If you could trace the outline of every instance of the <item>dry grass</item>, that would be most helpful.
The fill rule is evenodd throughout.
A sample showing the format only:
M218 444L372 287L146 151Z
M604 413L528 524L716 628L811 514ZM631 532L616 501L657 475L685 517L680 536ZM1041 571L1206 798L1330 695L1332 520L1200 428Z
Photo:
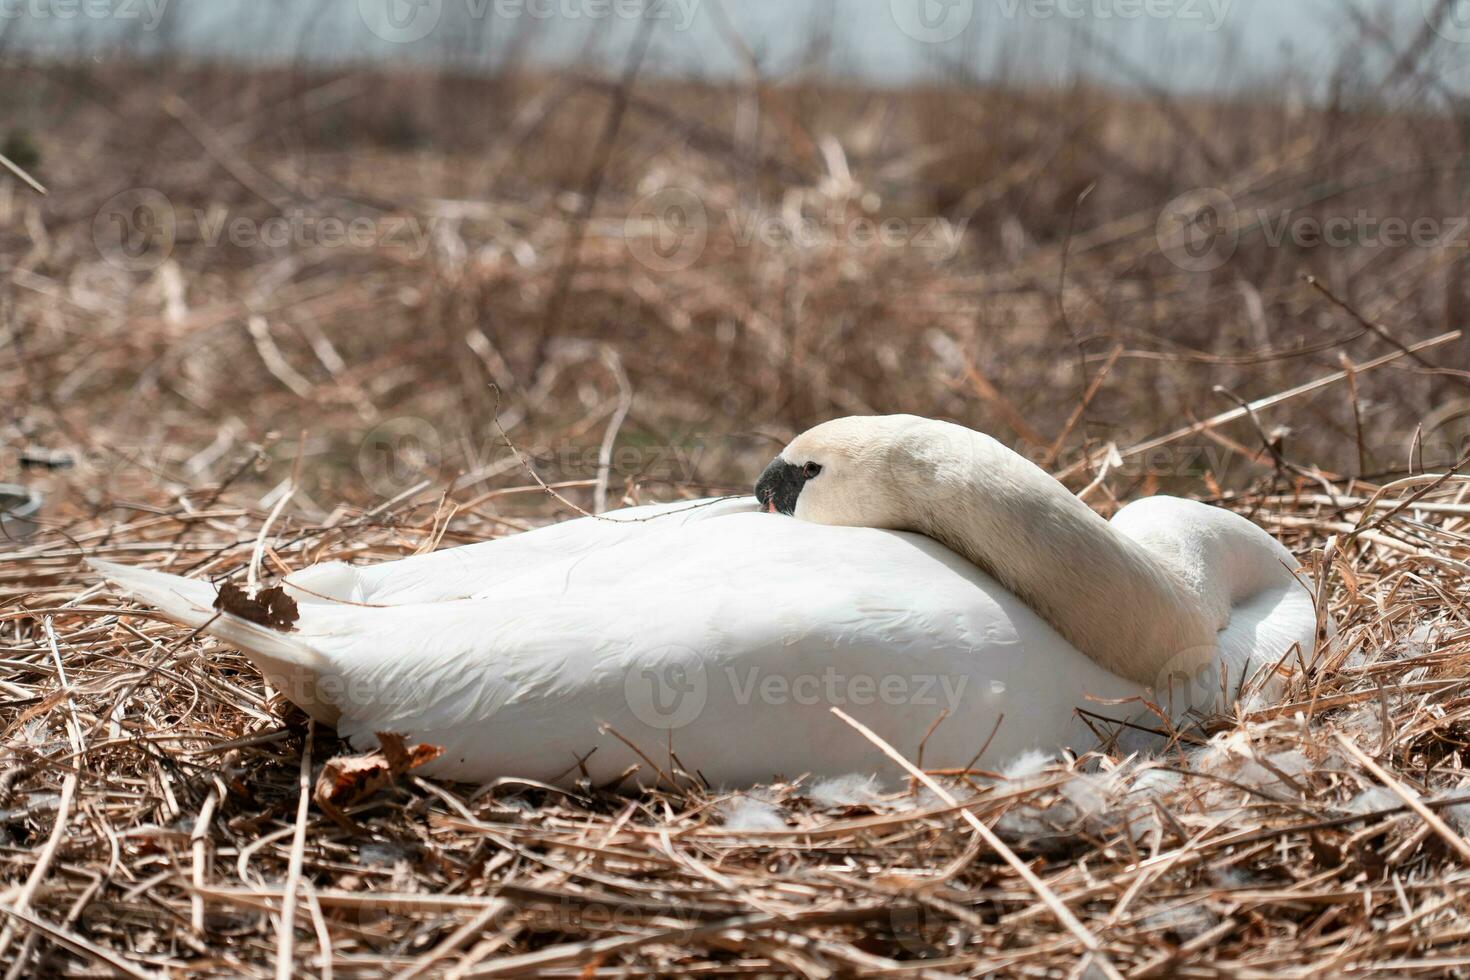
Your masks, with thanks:
M220 571L246 563L264 512L219 504L108 523L5 555L3 590L9 768L5 777L11 963L35 955L47 971L82 967L266 973L283 953L277 926L299 826L304 826L293 955L297 970L338 976L421 970L469 975L682 971L709 973L1064 973L1089 957L1023 880L932 792L813 802L811 780L775 785L747 805L717 792L560 794L511 780L477 790L411 778L351 809L351 828L304 809L300 767L345 751L327 732L310 736L240 656L77 582L78 555ZM1208 749L1185 743L1146 764L1101 751L1007 779L945 779L962 806L997 829L1097 942L1093 963L1137 975L1287 975L1294 971L1443 973L1470 953L1464 918L1470 783L1464 768L1470 628L1461 601L1470 479L1398 484L1376 499L1373 485L1231 498L1304 555L1341 630L1337 643L1295 663L1293 691L1282 706L1216 722ZM443 534L444 509L401 504L365 519L297 525L272 537L273 560L292 568L327 557L384 558L431 546ZM448 543L502 534L497 520L459 513ZM833 737L862 738L834 721Z
M12 973L426 974L855 973L1213 976L1444 973L1470 965L1465 908L1469 626L1462 601L1470 479L1395 479L1460 459L1454 407L1464 396L1464 248L1273 247L1251 232L1228 264L1188 274L1162 256L1153 230L1163 202L1194 186L1228 187L1240 209L1447 219L1463 209L1462 151L1443 116L1344 104L1320 111L1135 102L1095 93L936 92L633 90L617 133L605 128L610 91L600 83L382 78L10 67L0 84L27 93L13 120L39 143L46 201L0 177L2 386L7 464L41 448L71 453L73 469L26 471L51 496L46 527L32 543L0 545L0 718L6 734L0 829L0 958ZM84 554L217 578L239 573L287 485L296 491L268 534L270 571L337 557L366 562L491 537L564 514L489 434L498 383L501 417L545 477L586 507L603 479L616 502L741 487L789 434L835 413L905 410L966 421L1039 458L1102 509L1157 488L1182 490L1247 513L1301 554L1341 632L1333 644L1300 653L1286 705L1221 720L1150 763L1098 752L1006 778L945 777L956 807L927 790L841 803L796 780L743 803L712 792L563 794L513 781L478 789L405 778L337 823L309 804L310 767L344 751L328 731L308 732L241 657L106 595L81 568ZM193 215L213 208L257 223L283 213L371 220L449 218L428 248L208 246ZM959 254L852 244L742 244L726 217L780 212L970 220ZM180 220L168 260L128 272L98 256L93 219L115 193L143 185L163 192ZM635 201L661 184L696 189L713 219L705 250L689 268L663 273L640 262ZM1337 373L1340 378L1230 420L1191 424ZM757 100L763 128L749 143L730 135L740 98ZM425 420L430 447L404 447L402 417ZM1026 863L1029 881L972 822L978 818Z

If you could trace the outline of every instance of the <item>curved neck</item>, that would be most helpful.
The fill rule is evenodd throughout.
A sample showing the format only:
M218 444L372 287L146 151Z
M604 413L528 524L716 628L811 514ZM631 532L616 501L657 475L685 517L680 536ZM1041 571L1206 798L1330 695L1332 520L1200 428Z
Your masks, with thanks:
M987 571L1051 624L1073 646L1115 674L1150 686L1174 671L1199 669L1214 656L1216 633L1229 617L1229 602L1220 603L1217 584L1180 566L1178 559L1189 556L1184 541L1158 555L1144 543L1120 533L1047 473L988 437L956 426L965 442L954 432L943 433L943 454L918 448L933 479L934 492L923 501L915 529L937 539Z

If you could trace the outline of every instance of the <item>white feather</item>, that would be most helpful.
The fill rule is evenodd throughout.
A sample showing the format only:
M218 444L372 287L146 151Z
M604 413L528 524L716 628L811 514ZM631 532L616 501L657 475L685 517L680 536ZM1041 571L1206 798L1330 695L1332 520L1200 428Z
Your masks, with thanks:
M1346 808L1353 813L1367 813L1402 806L1403 802L1396 794L1386 788L1373 786L1357 794L1348 801Z
M1036 748L1029 748L1008 761L1000 768L999 773L1003 778L1009 781L1025 780L1039 774L1055 761L1055 754Z
M824 809L848 806L869 805L878 803L882 801L881 787L876 777L872 775L849 774L816 781L806 793L807 798L816 806Z
M785 829L787 825L779 808L770 803L748 795L737 795L722 805L720 810L725 828L738 831L760 831Z

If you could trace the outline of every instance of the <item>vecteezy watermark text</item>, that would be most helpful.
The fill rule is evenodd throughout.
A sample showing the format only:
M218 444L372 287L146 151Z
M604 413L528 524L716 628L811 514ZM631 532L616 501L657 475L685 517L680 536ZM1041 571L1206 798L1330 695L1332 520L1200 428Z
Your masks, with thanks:
M111 20L141 22L142 30L153 31L159 26L171 0L0 0L0 22L20 19L69 21L83 19L96 21Z
M433 481L454 471L479 472L509 458L504 442L491 433L482 433L479 439L443 436L433 424L419 417L402 416L384 420L364 434L358 448L358 468L367 487L380 496L392 497L426 480ZM700 458L708 447L696 438L688 443L673 445L619 445L605 451L600 446L575 444L525 446L521 451L522 457L538 470L563 479L592 478L604 471L619 478L665 479L679 483L697 479Z
M1228 19L1233 0L890 0L890 11L893 21L903 33L917 41L940 44L953 40L965 32L974 20L977 8L982 9L987 19L998 18L1009 20L1085 20L1099 21L1167 20L1198 26L1207 31L1218 31Z
M1268 245L1275 248L1289 243L1299 248L1404 247L1428 248L1443 247L1470 248L1470 218L1461 216L1404 218L1396 216L1377 216L1362 208L1352 216L1343 215L1323 218L1286 211L1274 215L1264 209L1258 209L1256 218Z
M317 247L322 248L391 249L402 250L413 258L422 257L428 251L434 230L442 219L407 215L345 218L315 214L297 208L263 219L231 214L227 209L218 208L207 211L195 210L193 215L203 243L212 248L224 243L243 249L262 247L274 249Z
M1256 208L1248 211L1239 207L1231 196L1218 188L1199 188L1177 196L1161 210L1155 230L1160 252L1178 268L1191 272L1211 272L1224 266L1234 256L1247 236L1258 234L1268 248L1294 248L1298 250L1366 248L1470 248L1470 215L1410 216L1375 213L1363 208L1351 214L1318 216L1291 209Z
M892 673L880 674L846 672L830 666L819 672L788 673L763 669L759 666L711 668L691 651L666 651L629 669L625 676L625 698L637 719L660 730L676 730L697 721L716 686L738 706L864 707L876 705L927 709L953 714L961 708L971 677L965 674Z
M672 30L682 32L688 29L696 17L700 0L455 0L452 8L449 0L358 0L358 11L363 24L376 36L391 43L407 44L423 40L445 22L446 10L450 11L448 29L463 30L466 21L477 22L492 18L505 21L526 20L544 21L554 19L573 21L652 20L666 23Z
M757 208L725 210L723 216L729 241L742 250L751 247L813 249L835 247L923 251L941 261L953 258L961 246L968 224L968 218L955 222L941 216L919 217L875 216L855 211L845 204L834 204L824 212L805 211L796 215ZM715 221L698 193L683 187L665 187L637 199L624 221L624 238L633 257L654 272L681 271L695 265L707 247Z
M906 706L943 708L952 713L958 708L969 680L969 675L893 674L878 676L866 674L847 674L829 666L819 674L788 675L762 672L757 666L740 671L733 667L725 667L725 673L736 702L743 706L756 702L778 706L786 704L863 707L878 704L894 707Z
M1023 18L1041 20L1055 19L1100 21L1154 19L1198 24L1208 31L1216 31L1226 22L1233 0L993 0L994 5L1003 17L1014 20Z
M743 213L731 211L727 215L734 241L743 248L758 243L773 248L789 245L804 248L812 248L843 244L857 248L905 248L930 249L943 258L951 258L957 251L969 219L954 224L944 217L910 218L891 217L879 218L862 215L845 215L835 211L825 216L802 216L794 220L781 216L753 212Z
M240 249L392 249L417 260L427 253L442 218L413 215L359 215L344 217L295 208L263 217L233 213L226 207L178 209L167 195L153 188L132 188L113 196L98 210L93 223L93 240L101 256L110 264L133 272L155 269L170 257L178 240L181 225L193 224L198 242L209 248L228 246Z

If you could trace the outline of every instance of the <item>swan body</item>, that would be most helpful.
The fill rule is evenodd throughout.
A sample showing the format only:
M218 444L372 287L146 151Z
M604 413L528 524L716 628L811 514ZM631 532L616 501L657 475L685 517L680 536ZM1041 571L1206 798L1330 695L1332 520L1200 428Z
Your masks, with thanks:
M1253 672L1265 675L1297 644L1310 653L1318 619L1288 551L1242 517L1194 502L1161 497L1135 502L1106 522L1035 467L970 429L903 416L826 423L788 445L750 497L635 508L368 568L329 563L291 575L285 584L301 604L296 629L285 633L213 611L213 585L138 568L93 563L117 587L238 647L293 701L361 748L388 730L445 748L428 772L469 782L513 775L552 782L615 782L637 767L635 779L648 784L679 769L728 786L802 774L896 773L876 749L830 714L838 706L927 768L993 767L1032 747L1088 749L1098 738L1076 709L1160 725L1139 700L1147 698L1173 715L1224 707Z

